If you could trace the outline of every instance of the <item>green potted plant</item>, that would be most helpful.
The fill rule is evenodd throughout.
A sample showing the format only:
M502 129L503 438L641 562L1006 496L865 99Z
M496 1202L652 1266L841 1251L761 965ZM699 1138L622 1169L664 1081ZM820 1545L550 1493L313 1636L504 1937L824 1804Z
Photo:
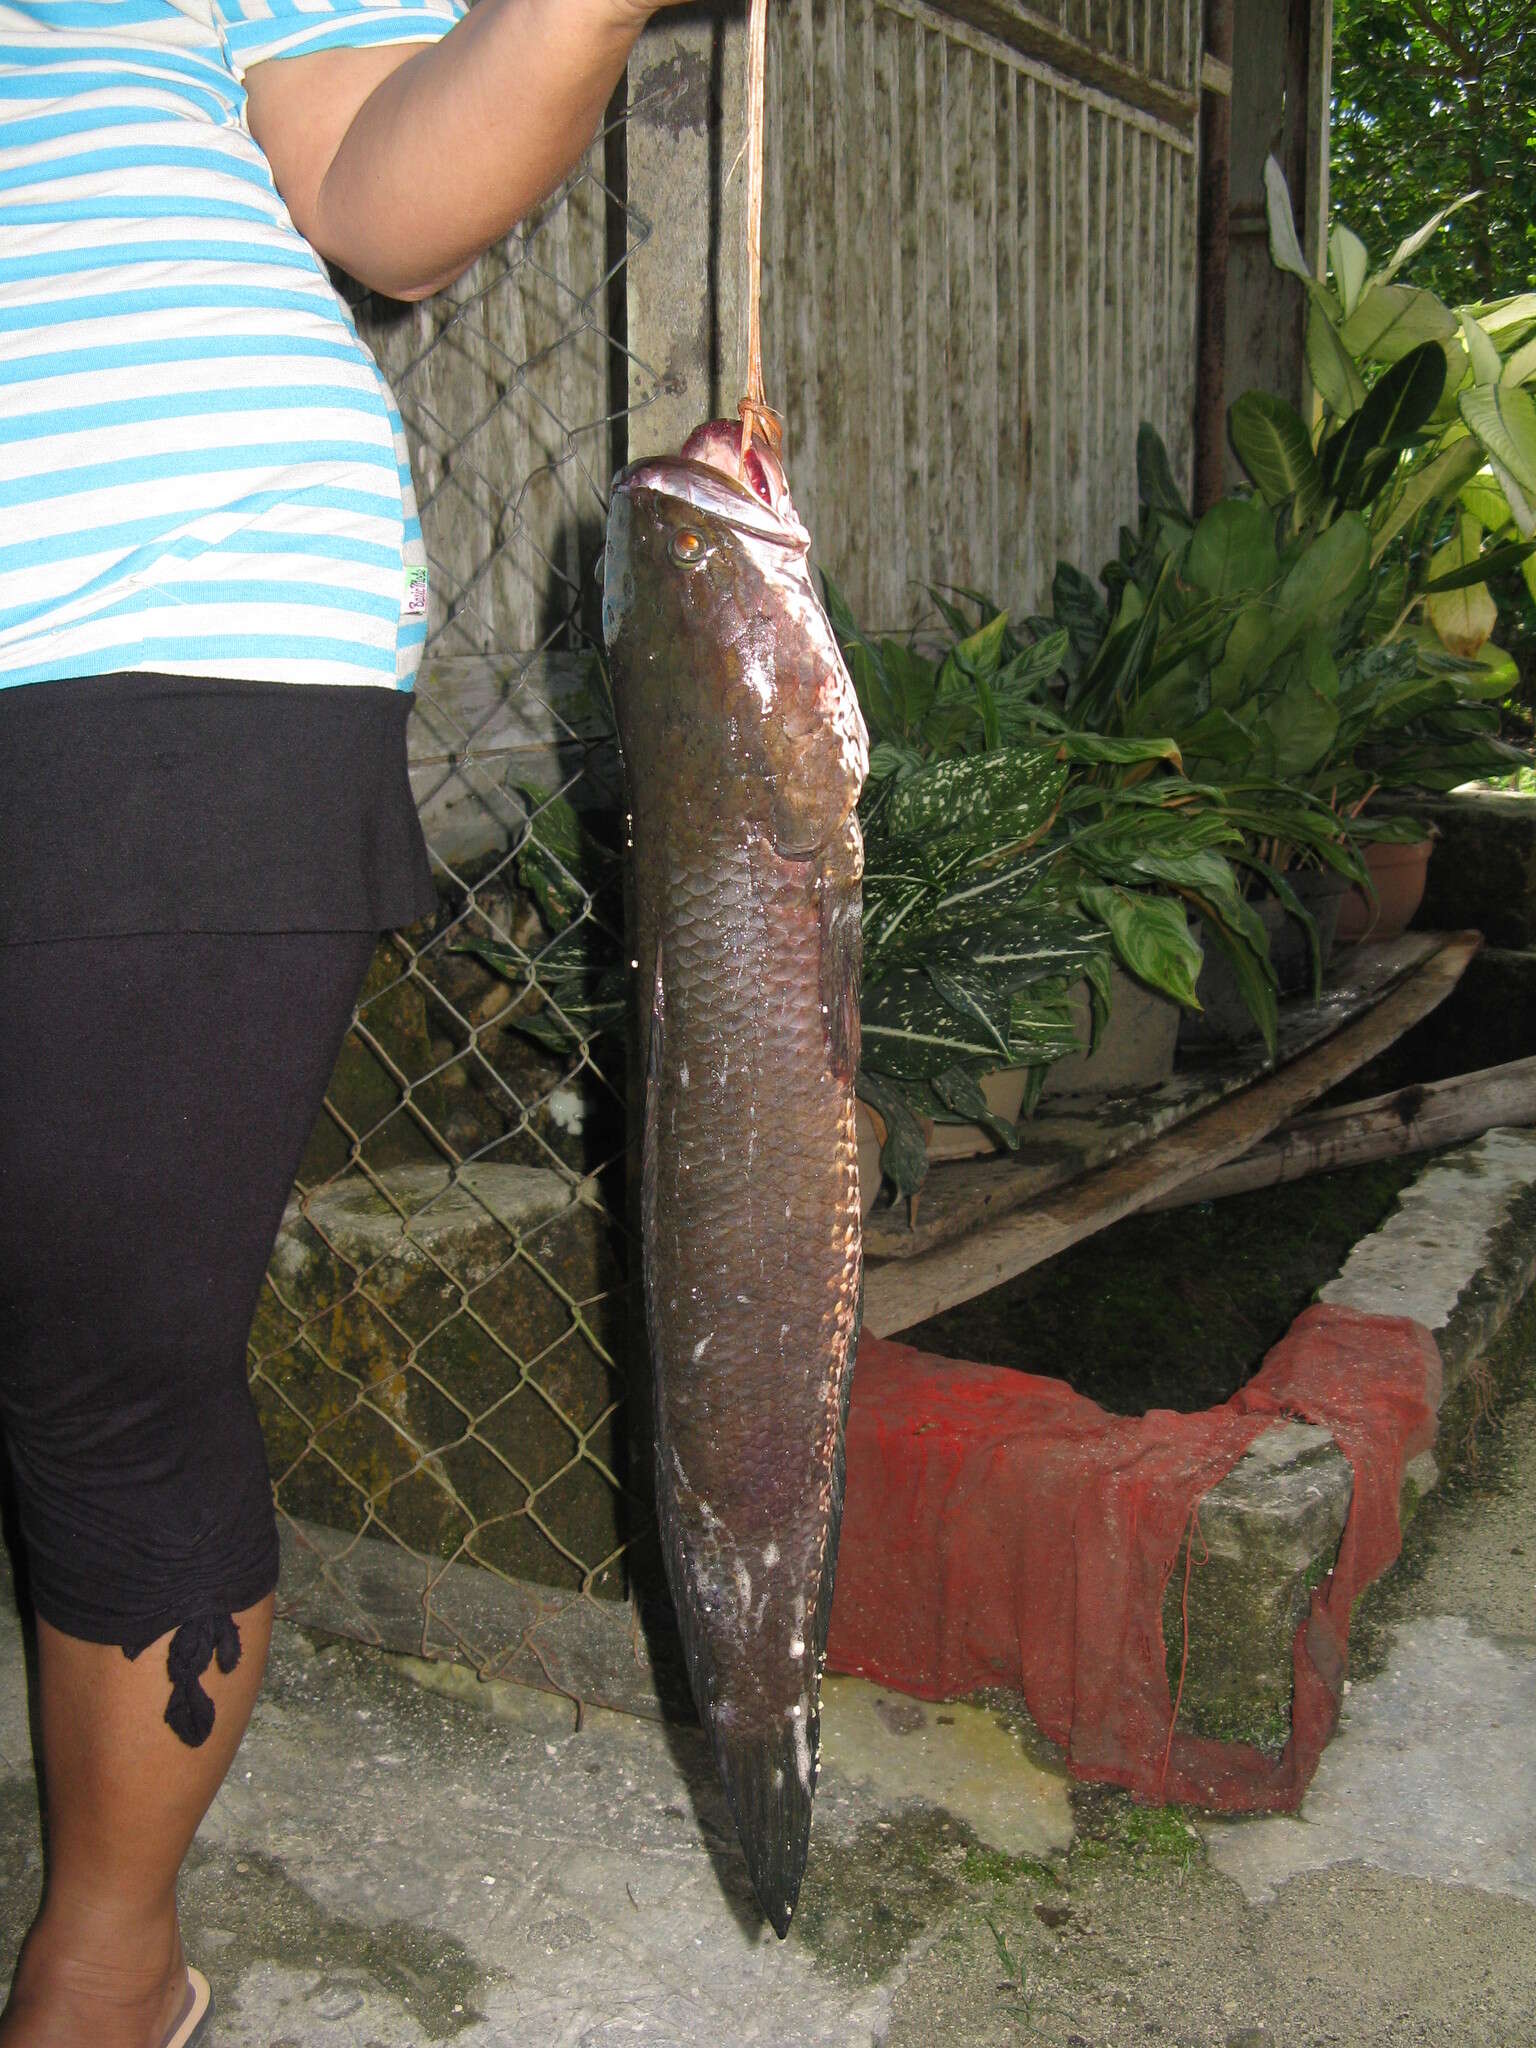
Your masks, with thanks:
M1192 903L1258 959L1263 945L1223 850L1238 843L1236 828L1211 814L1178 769L1178 747L1157 735L1105 734L1074 726L1059 710L1067 628L1019 631L975 592L934 593L951 637L938 642L865 636L834 583L827 586L828 609L846 650L874 745L861 815L866 840L862 1095L886 1128L885 1170L901 1193L914 1193L925 1164L918 1148L924 1127L951 1121L977 1125L1011 1148L1058 1062L1100 1045L1119 971L1178 1006L1192 1004L1200 960L1185 907Z
M1283 453L1297 504L1321 500L1356 450L1357 498L1368 522L1372 597L1354 677L1362 713L1349 736L1366 801L1444 789L1475 776L1499 774L1525 757L1499 740L1500 705L1518 681L1514 662L1492 640L1499 619L1492 584L1518 573L1536 597L1536 293L1451 309L1432 292L1402 280L1403 270L1464 201L1438 211L1379 265L1344 221L1336 221L1328 240L1328 277L1312 276L1301 254L1282 173L1273 160L1265 167L1270 247L1277 266L1302 278L1308 291L1307 356L1319 405L1312 433L1278 401L1266 400L1267 424L1251 399L1249 419L1233 435L1270 432ZM1376 875L1405 862L1422 872L1430 847L1423 835L1410 845L1379 840L1365 848L1374 900ZM1411 384L1435 396L1428 410L1415 402L1413 432L1383 442L1376 429L1386 410ZM1363 929L1381 906L1361 899L1346 913Z

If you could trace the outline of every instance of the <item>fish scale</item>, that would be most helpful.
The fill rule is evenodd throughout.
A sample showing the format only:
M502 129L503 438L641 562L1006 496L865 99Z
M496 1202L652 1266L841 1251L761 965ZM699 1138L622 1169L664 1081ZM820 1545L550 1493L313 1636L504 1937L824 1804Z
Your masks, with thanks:
M615 485L605 569L604 624L630 802L646 1089L642 1203L647 1319L654 1368L658 1523L696 1703L713 1746L757 1894L779 1934L786 1932L806 1860L816 1767L819 1697L842 1501L842 1437L856 1332L861 1250L854 1102L861 853L855 809L868 751L850 682L808 574L805 536L777 474L767 493L682 457L635 464Z

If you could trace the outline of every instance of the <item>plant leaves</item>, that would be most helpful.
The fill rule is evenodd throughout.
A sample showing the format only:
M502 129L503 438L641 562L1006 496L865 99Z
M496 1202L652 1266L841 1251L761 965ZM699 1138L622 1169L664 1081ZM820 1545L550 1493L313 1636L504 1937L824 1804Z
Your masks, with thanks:
M1277 665L1264 694L1256 730L1269 772L1280 780L1301 780L1311 773L1329 753L1338 732L1339 718L1337 703L1338 677L1326 633L1315 629Z
M1175 478L1165 445L1151 424L1143 420L1138 429L1136 456L1139 501L1152 510L1167 513L1185 525L1192 524L1191 516Z
M1013 1048L1013 1065L1032 1065L1070 1056L1080 1049L1077 1021L1064 985L1057 984L1053 993L1048 988L1032 988L1014 997L1010 1019L1010 1037ZM1025 1096L1030 1114L1038 1095L1038 1087Z
M1478 195L1473 192L1461 196L1436 212L1424 223L1400 242L1392 256L1373 282L1384 286L1431 238L1446 219Z
M1186 1007L1198 1007L1194 989L1202 961L1200 948L1190 933L1183 904L1168 896L1149 894L1116 886L1088 884L1080 891L1083 906L1107 926L1122 964L1140 980Z
M1089 994L1090 1018L1089 1053L1096 1051L1108 1022L1111 1008L1111 963L1107 955L1098 954L1088 963L1084 978Z
M895 1082L861 1065L855 1080L856 1094L879 1115L888 1132L879 1156L882 1175L893 1183L899 1197L908 1198L919 1191L930 1170L922 1128L904 1090Z
M1369 572L1370 533L1361 515L1345 511L1297 554L1279 587L1275 600L1275 630L1279 647L1285 645L1295 633L1286 630L1288 621L1295 630L1314 629L1331 633L1338 626L1351 602L1362 592Z
M1486 534L1496 534L1512 522L1508 504L1497 483L1479 472L1458 493L1460 505L1483 527Z
M1008 628L1008 613L1002 610L979 628L957 643L953 651L956 658L971 673L989 678L996 675L1001 664Z
M1275 266L1312 284L1316 281L1304 255L1297 232L1289 193L1282 168L1274 155L1269 155L1265 161L1264 174L1270 255Z
M1505 498L1512 520L1523 537L1536 536L1536 504L1531 501L1536 494L1528 496L1515 479L1496 457L1490 454L1488 460L1490 468Z
M1072 648L1085 663L1096 653L1109 628L1108 611L1094 582L1070 564L1058 561L1052 583L1052 603L1057 622L1066 629Z
M1509 473L1523 493L1536 497L1536 400L1522 388L1494 383L1462 391L1457 401L1463 420L1491 457Z
M1522 385L1536 380L1536 337L1533 337L1512 353L1504 362L1500 377L1501 382L1513 385Z
M1336 497L1347 500L1359 479L1365 459L1378 450L1395 453L1406 448L1434 411L1444 387L1446 366L1443 350L1431 342L1411 351L1382 374L1357 412L1324 442L1319 461L1326 488Z
M1476 383L1481 386L1499 383L1503 365L1497 346L1469 308L1462 308L1459 315L1462 333Z
M1445 343L1458 337L1456 318L1434 293L1410 286L1379 285L1367 291L1357 309L1338 331L1341 344L1357 363L1361 360L1392 363L1429 340Z
M1112 724L1111 708L1132 700L1156 638L1163 596L1174 574L1175 558L1171 555L1164 560L1155 587L1140 614L1108 635L1095 658L1068 690L1067 703L1080 725L1104 730Z
M1481 583L1519 567L1536 553L1536 541L1504 543L1482 552L1459 567L1435 574L1431 562L1431 578L1423 587L1426 595L1456 590ZM1441 549L1440 555L1448 554L1448 549ZM1473 524L1480 524L1474 517Z
M1504 299L1479 303L1474 309L1486 330L1495 337L1508 336L1512 330L1525 328L1536 322L1536 292L1525 292Z
M1329 237L1329 254L1339 298L1346 317L1354 311L1369 272L1369 254L1363 241L1341 221L1336 223Z
M1164 760L1178 768L1183 767L1179 747L1173 739L1161 736L1147 737L1126 736L1116 737L1087 732L1069 731L1062 734L1059 743L1060 757L1066 761L1097 765L1132 765L1149 761Z
M1230 497L1216 502L1201 518L1190 541L1182 569L1183 578L1218 597L1266 591L1278 575L1279 565L1275 544L1273 515L1263 503Z
M1308 308L1305 337L1305 351L1309 370L1315 387L1335 416L1343 420L1353 414L1365 400L1365 386L1354 360L1340 339L1338 331L1323 305L1314 298Z
M998 1115L987 1101L979 1080L973 1072L963 1067L954 1067L932 1076L929 1084L946 1108L963 1121L976 1124L1003 1143L1009 1151L1017 1151L1021 1140L1018 1126L1011 1120Z
M957 918L912 938L885 957L891 967L902 965L976 970L1009 995L1044 980L1068 978L1082 970L1102 949L1098 936L1075 911L1020 911L1005 920L988 917L970 920Z
M1251 391L1240 396L1229 412L1229 435L1239 460L1268 505L1275 506L1293 499L1297 523L1304 523L1322 507L1323 485L1305 425L1291 406L1267 393Z
M1519 685L1519 668L1510 654L1489 639L1479 648L1475 657L1472 674L1458 677L1459 694L1464 699L1470 697L1482 702L1497 703L1510 695Z
M1373 566L1378 563L1398 534L1414 523L1418 516L1440 500L1447 500L1480 466L1482 458L1479 444L1470 436L1447 447L1410 474L1386 505L1379 500L1372 525L1370 558Z
M923 1080L960 1062L973 1061L989 1067L999 1063L997 1034L968 1015L961 1016L927 974L918 969L904 969L879 977L862 991L861 1026L865 1062L871 1067L900 1078Z
M1205 925L1205 936L1225 958L1245 1003L1258 1025L1270 1059L1276 1056L1278 1030L1278 1008L1275 981L1261 927L1258 947L1212 916Z
M1010 1056L1007 1027L1012 991L1001 989L993 978L972 963L945 966L931 960L924 960L923 967L939 994L961 1020L972 1025L994 1044L1000 1056L1005 1060Z
M905 721L901 708L888 680L877 652L861 640L847 645L850 674L860 708L871 737L880 740L900 740L905 738Z
M1287 914L1301 924L1307 941L1311 971L1311 992L1315 1000L1321 994L1322 952L1316 917L1306 906L1287 877L1267 862L1255 858L1250 861L1251 867L1263 877Z
M938 665L897 639L888 636L880 641L881 663L906 731L915 734L921 727L934 703L937 689Z
M589 903L597 900L600 914L614 925L622 923L620 866L616 855L591 833L578 810L563 796L533 784L517 784L517 793L527 810L526 834L516 850L517 877L532 895L549 931L557 934L583 915Z
M915 747L883 739L871 747L869 759L868 778L870 782L877 783L892 776L909 774L924 765L924 757Z
M933 762L898 785L889 799L883 822L889 834L936 844L957 842L985 856L1036 836L1051 819L1068 776L1052 747L1011 747L968 758Z

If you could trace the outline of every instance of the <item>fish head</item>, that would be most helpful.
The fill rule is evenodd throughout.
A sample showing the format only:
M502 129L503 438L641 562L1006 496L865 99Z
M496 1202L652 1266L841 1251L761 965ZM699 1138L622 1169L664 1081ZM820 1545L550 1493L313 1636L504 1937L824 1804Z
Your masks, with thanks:
M809 535L797 515L778 458L760 442L742 460L739 427L716 421L692 436L680 455L638 460L618 477L611 499L604 573L603 630L614 673L621 743L632 770L643 780L647 761L689 785L689 796L755 822L787 857L804 858L830 842L856 805L868 764L868 741L846 665L816 590L809 564Z

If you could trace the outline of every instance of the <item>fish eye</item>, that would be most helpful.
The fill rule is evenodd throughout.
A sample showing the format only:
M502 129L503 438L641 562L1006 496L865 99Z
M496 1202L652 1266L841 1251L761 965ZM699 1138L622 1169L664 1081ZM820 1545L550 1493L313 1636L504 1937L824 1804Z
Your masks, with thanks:
M692 528L682 528L673 533L669 546L669 552L674 562L683 567L697 567L707 560L712 551L703 534Z

